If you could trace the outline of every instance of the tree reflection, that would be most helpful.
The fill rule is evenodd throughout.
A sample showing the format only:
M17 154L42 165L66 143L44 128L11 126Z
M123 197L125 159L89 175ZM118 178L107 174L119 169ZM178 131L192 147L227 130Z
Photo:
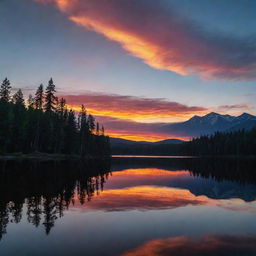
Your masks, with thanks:
M86 203L86 201L90 201L95 194L99 194L103 189L104 184L108 178L109 162L101 162L96 163L92 161L88 163L84 164L72 162L21 162L6 161L8 162L0 162L1 167L0 172L0 241L7 230L8 223L19 223L23 215L23 209L28 221L36 227L43 225L45 229L45 233L48 235L54 226L57 219L63 217L64 213L69 207L70 204L74 204L74 196L77 194L80 204Z
M223 180L234 181L244 183L256 183L256 158L234 158L216 157L214 158L206 157L204 158L175 158L171 159L151 158L147 158L146 160L142 158L114 158L112 161L112 170L118 171L123 169L150 168L158 168L172 171L185 170L190 171L192 176L199 176L205 178L212 178L218 181L225 181Z

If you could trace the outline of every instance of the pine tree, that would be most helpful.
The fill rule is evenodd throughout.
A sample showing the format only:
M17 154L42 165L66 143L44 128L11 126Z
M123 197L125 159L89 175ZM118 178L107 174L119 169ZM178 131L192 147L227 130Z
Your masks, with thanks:
M1 85L0 90L0 99L5 102L9 102L10 100L10 96L11 90L10 81L6 78L5 78Z
M57 98L54 94L56 92L54 83L53 82L52 77L49 81L48 85L46 89L45 103L44 107L46 112L54 112L56 108L56 104Z
M40 84L40 85L37 90L35 96L34 100L35 102L35 108L41 110L42 110L43 106L43 99L44 95L43 88L43 84Z
M89 131L88 130L87 119L87 115L86 110L84 106L85 105L81 105L81 109L79 115L79 120L78 124L79 124L80 146L80 154L82 157L85 153L85 151L86 141L85 141Z
M104 136L105 136L105 129L103 125L102 126L101 131L101 135Z
M25 103L24 99L23 94L20 88L13 96L12 98L12 102L15 104L20 105L24 105L24 101Z
M97 121L96 126L96 135L99 136L100 135L100 131L99 124Z
M88 118L88 124L89 130L92 134L94 132L95 128L95 118L91 115L89 115Z
M66 118L65 113L67 109L66 102L67 101L63 98L62 98L58 101L57 110L57 118L55 124L56 128L55 126L56 140L55 151L56 153L60 153L63 151L64 143L64 129L66 121Z
M42 127L42 114L43 107L44 93L43 84L40 84L35 94L34 102L35 106L35 109L39 110L38 114L37 115L36 127L36 131L33 144L33 150L36 151L37 151L42 148L40 147L41 145L40 143L42 135L41 133Z
M27 100L27 104L29 109L33 109L35 104L33 103L35 103L34 100L33 96L30 94L29 95L29 96Z
M67 122L65 132L65 153L71 154L74 153L75 145L77 141L77 136L76 138L77 133L76 120L74 111L71 109L68 113Z
M63 98L61 98L58 103L57 107L57 111L59 115L60 118L63 118L66 107L66 100Z

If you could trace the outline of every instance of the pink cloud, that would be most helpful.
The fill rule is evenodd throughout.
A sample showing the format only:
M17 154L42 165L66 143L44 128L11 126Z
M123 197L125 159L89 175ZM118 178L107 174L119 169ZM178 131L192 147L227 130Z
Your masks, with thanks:
M130 54L141 59L150 66L157 69L172 71L182 75L192 75L196 74L205 79L252 80L256 78L256 57L255 53L256 49L254 39L250 38L240 38L233 36L225 36L215 32L206 31L205 29L194 22L181 16L174 10L170 8L166 8L160 1L144 0L96 0L92 1L88 0L36 0L40 2L55 3L59 9L67 15L70 20L83 27L103 35L107 38L118 43Z
M78 107L82 104L85 104L88 109L94 112L94 114L102 115L134 120L146 118L160 118L181 116L190 115L196 113L205 112L209 109L199 106L190 106L176 102L169 101L163 98L148 98L129 96L120 95L116 94L96 93L91 93L80 95L63 95L66 99L69 105Z

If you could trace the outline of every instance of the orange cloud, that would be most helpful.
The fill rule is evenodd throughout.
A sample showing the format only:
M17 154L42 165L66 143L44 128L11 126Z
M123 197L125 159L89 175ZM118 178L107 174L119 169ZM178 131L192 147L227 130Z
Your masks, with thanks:
M86 29L92 30L103 35L107 38L118 43L129 53L141 59L147 64L157 69L172 71L182 75L192 75L197 74L204 79L255 79L256 73L255 43L251 43L253 38L240 38L224 36L208 32L195 23L179 15L177 11L165 7L162 1L143 0L139 1L133 0L128 1L122 0L112 0L108 1L104 0L39 0L40 2L55 3L62 12L66 13L70 20Z
M178 237L174 237L162 239L158 239L147 242L137 248L131 250L122 254L122 256L165 256L169 255L176 256L185 256L189 255L194 256L210 256L223 255L227 256L240 255L256 255L256 238L253 236L242 236L220 235L210 235L195 239L188 237L184 236Z
M79 95L59 95L59 97L63 97L67 100L68 106L78 112L80 110L81 104L85 104L88 112L96 116L96 119L105 126L108 136L115 137L137 141L157 141L172 138L187 140L190 138L182 134L172 134L163 130L159 129L165 122L175 122L187 119L191 117L196 113L205 113L209 111L207 108L196 106L190 106L176 102L169 101L163 98L146 98L129 96L125 96L114 94L96 93L88 92L87 94Z
M146 98L122 95L113 94L97 93L88 92L87 94L79 95L62 95L67 101L70 107L71 107L75 110L79 111L81 104L85 104L89 112L94 115L112 117L121 119L130 120L141 122L153 122L174 121L183 120L189 118L196 113L205 113L209 110L207 108L198 106L190 106L176 102L169 101L163 98Z
M167 123L144 123L127 120L124 120L116 118L99 116L96 116L96 119L105 126L107 134L113 137L121 138L126 139L130 139L136 141L153 141L151 142L167 139L173 138L185 140L189 140L191 138L183 134L178 132L174 132L166 131L163 127Z

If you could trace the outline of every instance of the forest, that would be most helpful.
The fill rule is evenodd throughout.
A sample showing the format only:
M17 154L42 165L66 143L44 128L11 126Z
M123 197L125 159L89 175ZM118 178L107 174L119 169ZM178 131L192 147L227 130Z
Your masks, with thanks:
M85 106L81 104L81 108L78 114L68 107L65 99L56 97L56 87L52 79L49 80L48 85L44 91L44 87L41 83L36 91L34 96L30 95L26 101L24 98L23 93L20 88L11 96L12 88L10 82L6 77L0 87L0 154L21 153L25 154L37 152L53 154L78 155L80 157L91 157L104 158L110 156L109 138L105 134L104 127L94 120L96 119L87 112Z
M179 144L149 144L145 143L137 144L136 143L128 145L122 146L123 145L116 146L112 146L111 150L112 154L137 155L179 155L202 156L256 156L256 127L251 130L241 130L229 132L217 132L211 135L202 136L198 138L194 138L190 141Z
M256 127L250 130L240 130L229 132L217 132L212 135L208 136L201 136L200 138L196 138L190 141L191 142L184 143L183 147L185 151L189 154L194 155L232 155L236 156L245 155L250 156L248 155L256 156Z

